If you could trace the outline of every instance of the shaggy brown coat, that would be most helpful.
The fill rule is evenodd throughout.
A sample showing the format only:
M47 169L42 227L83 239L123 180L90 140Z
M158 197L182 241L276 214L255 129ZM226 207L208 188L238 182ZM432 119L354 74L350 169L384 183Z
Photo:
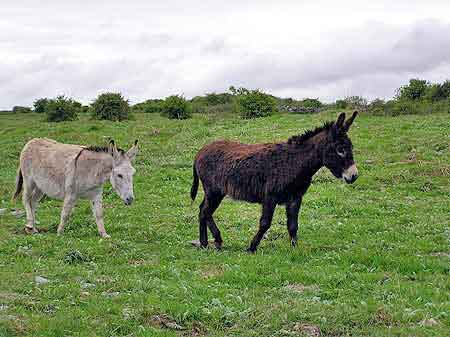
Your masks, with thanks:
M197 193L200 178L206 196L200 206L200 244L203 248L208 244L206 225L210 228L215 240L216 247L220 248L222 244L222 238L212 216L226 194L236 200L242 200L254 203L261 203L263 207L259 230L248 250L254 252L260 240L269 227L276 205L286 205L289 232L294 246L296 242L297 222L302 197L306 192L311 183L313 175L324 165L338 178L342 178L349 183L356 181L357 173L353 158L351 142L346 133L356 116L357 111L345 122L345 114L341 114L336 122L329 122L322 126L299 136L293 136L287 142L279 143L255 144L245 144L223 140L211 143L203 147L196 156L193 167L193 173L194 179L191 191L191 197L194 201Z

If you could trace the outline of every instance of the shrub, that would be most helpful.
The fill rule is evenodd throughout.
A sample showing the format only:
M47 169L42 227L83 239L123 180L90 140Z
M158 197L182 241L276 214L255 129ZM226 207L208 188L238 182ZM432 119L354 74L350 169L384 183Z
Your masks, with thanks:
M367 108L367 104L368 104L366 99L360 96L349 96L344 99L346 103L347 103L346 108L357 109L364 110Z
M125 120L130 118L130 109L128 101L124 99L120 93L104 93L99 95L96 99L91 105L93 118L101 120L120 121Z
M191 101L190 105L191 107L191 112L194 113L199 113L203 114L207 112L207 110L208 106L204 103L198 100L194 100L196 101Z
M28 113L32 112L32 109L30 107L18 106L14 106L12 110L13 113Z
M394 100L386 102L385 107L385 114L395 116L399 115L412 114L420 114L441 113L449 110L449 102L443 100L433 103L425 101L401 100Z
M147 113L161 113L162 111L162 107L164 100L158 99L155 99L151 100L147 100L144 106L144 112Z
M173 95L166 98L162 104L162 108L161 113L162 115L167 117L170 119L186 119L191 117L191 112L188 103L184 97L180 95Z
M47 105L49 100L46 98L41 98L39 99L37 99L33 104L35 113L45 113L46 111Z
M410 79L409 84L401 87L398 90L397 95L397 99L402 100L418 100L423 99L425 95L429 84L426 80L414 79Z
M51 122L70 121L77 119L77 117L79 110L73 100L64 96L59 96L55 99L48 100L46 108L47 121Z
M368 106L368 109L367 109L370 114L377 115L384 115L385 113L385 101L381 99L377 98L378 99L374 99Z
M306 98L307 99L303 99L300 103L303 107L307 108L320 109L323 105L318 99Z
M341 100L336 100L335 104L337 109L346 109L348 107L348 103L344 100L340 99Z
M259 90L251 90L238 95L237 98L237 108L242 118L246 119L251 118L263 117L268 116L277 111L277 104L275 99L271 96Z
M221 105L229 103L231 103L233 98L233 95L228 93L218 93L220 94L214 93L206 93L204 99L206 104L211 106L212 105Z

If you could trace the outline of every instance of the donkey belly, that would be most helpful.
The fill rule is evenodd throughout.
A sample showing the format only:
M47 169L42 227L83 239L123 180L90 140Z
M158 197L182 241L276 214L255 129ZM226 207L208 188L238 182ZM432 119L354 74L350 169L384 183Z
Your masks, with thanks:
M43 172L38 175L33 175L33 179L38 188L46 195L52 198L57 199L64 199L65 194L64 181L64 177L57 177L46 174L48 172Z

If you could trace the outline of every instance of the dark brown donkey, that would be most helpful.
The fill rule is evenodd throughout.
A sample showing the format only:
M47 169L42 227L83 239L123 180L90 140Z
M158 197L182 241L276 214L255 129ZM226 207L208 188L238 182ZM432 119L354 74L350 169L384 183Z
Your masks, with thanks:
M228 141L217 141L204 146L197 154L193 167L193 183L190 197L195 200L200 179L202 183L205 195L200 207L199 219L200 247L208 246L207 231L208 226L215 240L215 247L220 249L223 241L220 232L213 219L213 214L225 196L228 195L234 199L263 204L259 230L248 247L248 252L254 252L266 232L270 227L275 207L280 204L286 206L287 226L293 247L297 242L298 216L303 196L310 185L314 174L323 166L327 167L336 178L341 178L347 183L353 183L358 177L357 169L353 158L352 145L347 133L357 114L356 110L346 122L345 113L341 113L336 122L329 122L312 131L308 131L301 135L291 137L286 143L244 144Z

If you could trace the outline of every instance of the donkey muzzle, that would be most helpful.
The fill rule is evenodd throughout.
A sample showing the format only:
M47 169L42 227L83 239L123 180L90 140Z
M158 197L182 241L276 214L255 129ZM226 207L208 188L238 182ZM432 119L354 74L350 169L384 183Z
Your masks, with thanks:
M355 164L353 164L345 170L344 171L342 177L345 182L349 184L351 184L356 181L356 180L358 177L358 172L357 168Z
M134 199L134 198L130 196L131 197L127 197L124 201L125 205L129 206L130 205L133 203Z

